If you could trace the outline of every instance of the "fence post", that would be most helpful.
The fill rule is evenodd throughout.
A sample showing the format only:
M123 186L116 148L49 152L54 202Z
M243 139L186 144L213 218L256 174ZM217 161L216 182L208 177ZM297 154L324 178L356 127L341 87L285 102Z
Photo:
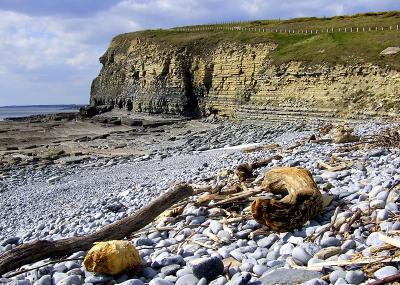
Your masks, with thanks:
M359 32L359 29L358 26L356 32Z
M353 32L352 26L350 29L350 32Z
M399 25L397 25L397 30L399 30Z
M382 32L384 29L384 27L381 27Z

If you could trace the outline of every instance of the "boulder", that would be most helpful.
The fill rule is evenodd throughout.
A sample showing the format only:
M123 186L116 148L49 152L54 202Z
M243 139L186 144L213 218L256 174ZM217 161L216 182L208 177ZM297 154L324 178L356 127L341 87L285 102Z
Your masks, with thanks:
M88 271L99 273L114 275L130 270L132 270L141 265L139 253L129 241L119 240L111 240L113 241L101 242L97 243L90 249L83 262L86 269Z
M388 55L392 55L396 54L400 52L400 47L387 47L387 48L382 51L381 51L380 55L384 55L382 56Z

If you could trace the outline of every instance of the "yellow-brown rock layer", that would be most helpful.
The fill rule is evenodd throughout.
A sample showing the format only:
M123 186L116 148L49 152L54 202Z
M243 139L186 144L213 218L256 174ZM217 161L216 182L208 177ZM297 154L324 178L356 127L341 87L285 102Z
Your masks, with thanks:
M381 117L396 117L400 106L400 72L392 69L379 67L368 63L356 66L330 65L311 65L301 62L291 62L279 65L272 64L269 54L278 46L274 44L244 44L226 43L217 45L205 54L197 54L188 47L161 47L145 41L133 40L127 43L112 42L108 50L100 59L103 65L100 75L92 82L91 103L99 105L108 104L137 111L195 116L214 114L239 119L288 119L302 117L352 118ZM122 44L128 48L119 48Z

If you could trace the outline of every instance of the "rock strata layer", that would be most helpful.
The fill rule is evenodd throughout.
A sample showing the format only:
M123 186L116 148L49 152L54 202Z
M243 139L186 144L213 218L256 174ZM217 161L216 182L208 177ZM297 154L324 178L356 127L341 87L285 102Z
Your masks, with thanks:
M90 100L92 105L108 105L138 112L176 114L194 117L215 114L231 118L246 119L286 119L305 117L351 118L380 117L395 117L400 107L398 96L400 89L400 73L395 70L366 63L348 66L327 64L313 65L302 62L292 62L276 65L271 61L271 52L278 47L274 44L256 44L222 43L205 52L200 52L190 47L163 47L142 39L123 40L116 36L100 60L103 67L98 77L93 80Z

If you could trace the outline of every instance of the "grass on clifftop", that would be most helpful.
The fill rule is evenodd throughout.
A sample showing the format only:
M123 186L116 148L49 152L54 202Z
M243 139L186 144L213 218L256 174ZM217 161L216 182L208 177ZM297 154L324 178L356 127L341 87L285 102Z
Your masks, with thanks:
M400 71L400 54L388 56L380 56L381 51L390 46L400 46L400 30L392 30L351 33L338 32L307 35L303 34L292 34L246 31L222 31L216 30L183 32L171 30L148 30L144 31L124 34L114 37L113 46L124 49L130 41L140 37L166 48L172 47L179 48L188 47L198 54L206 54L218 44L226 42L231 42L247 44L266 43L274 42L279 46L270 54L275 64L279 64L291 61L302 61L312 63L351 64L368 62L382 66L387 65ZM240 26L269 27L294 28L293 24L305 29L315 28L342 27L394 26L400 25L400 12L388 12L384 13L377 13L359 14L351 16L339 16L331 18L305 18L282 21L257 21L239 24Z

